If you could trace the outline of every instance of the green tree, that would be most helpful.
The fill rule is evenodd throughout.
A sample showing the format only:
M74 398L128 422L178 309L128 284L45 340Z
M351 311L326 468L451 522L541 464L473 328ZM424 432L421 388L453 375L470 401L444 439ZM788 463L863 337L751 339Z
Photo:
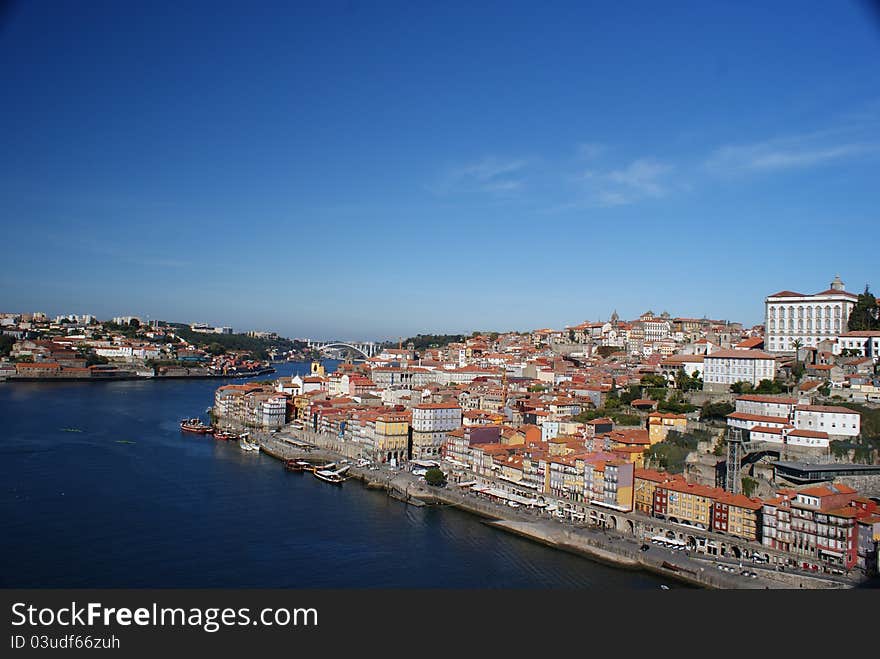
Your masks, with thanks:
M743 476L741 481L742 485L742 490L746 497L751 497L755 491L758 485L758 481L747 476Z
M782 393L785 389L782 383L775 380L763 379L755 389L755 393L766 394L777 394Z
M730 388L730 392L737 394L745 394L752 393L753 387L750 382L743 381L739 381L732 384Z
M873 330L880 329L880 312L878 312L877 300L874 295L870 293L868 284L863 293L859 295L856 303L850 314L847 326L849 331L854 331Z
M642 386L659 388L660 387L667 387L667 382L665 377L661 375L657 374L647 374L641 378L640 383Z
M803 342L799 338L792 341L792 347L794 348L795 356L795 366L801 365L799 351L803 346Z
M446 484L446 476L443 471L438 468L432 468L427 470L424 476L426 483L431 486L440 486Z
M101 365L109 363L109 359L104 356L98 355L92 352L86 356L86 366Z
M14 337L8 335L2 334L0 337L0 356L8 356L10 353L14 344L16 341Z
M719 419L723 420L736 409L732 403L721 401L723 402L707 403L702 407L700 419L702 420Z

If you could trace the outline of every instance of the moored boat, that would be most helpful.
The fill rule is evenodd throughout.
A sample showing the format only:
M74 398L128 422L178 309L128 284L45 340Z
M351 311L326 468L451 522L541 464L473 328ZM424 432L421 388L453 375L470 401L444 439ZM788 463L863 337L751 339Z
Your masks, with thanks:
M213 437L218 440L229 440L236 439L238 436L235 434L225 430L219 430L215 429Z
M338 470L322 469L318 469L314 471L314 476L319 479L332 484L340 484L350 477L345 475L349 468L347 465Z
M199 418L183 419L180 424L181 431L203 434L213 433L213 429L211 426L204 424Z
M239 439L239 445L242 450L249 452L258 452L260 449L260 444L252 443L247 439L243 437Z

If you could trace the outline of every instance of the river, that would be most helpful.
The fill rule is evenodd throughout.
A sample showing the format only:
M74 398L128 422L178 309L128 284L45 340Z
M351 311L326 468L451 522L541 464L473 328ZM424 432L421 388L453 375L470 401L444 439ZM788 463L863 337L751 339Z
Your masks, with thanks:
M337 488L305 475L286 473L277 461L265 455L243 452L237 444L179 432L179 419L202 414L212 404L214 391L224 381L209 379L88 383L0 383L0 560L0 587L113 588L196 588L203 587L300 588L527 588L656 589L661 583L674 584L646 573L615 568L525 540L491 528L469 514L449 508L411 507L352 480ZM308 372L308 363L284 363L272 377Z

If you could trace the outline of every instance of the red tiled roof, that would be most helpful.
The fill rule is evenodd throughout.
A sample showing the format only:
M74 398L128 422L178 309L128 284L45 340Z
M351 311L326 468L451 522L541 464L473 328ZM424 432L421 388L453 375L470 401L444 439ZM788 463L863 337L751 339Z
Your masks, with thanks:
M843 414L851 414L861 416L859 412L851 409L839 406L823 406L801 405L796 406L796 410L801 411L819 412Z
M739 396L735 399L738 401L758 402L767 403L773 403L791 405L797 404L797 399L794 398L769 396L763 395L748 394Z
M756 426L751 429L751 432L756 433L764 433L781 435L783 432L783 428L776 428L765 426Z
M775 356L759 350L738 350L730 349L728 350L720 350L707 355L705 359L752 359L775 360Z
M796 429L789 432L789 436L794 436L803 437L824 439L828 439L829 435L825 432L819 431L815 431L804 429Z
M767 297L805 297L804 294L785 290L778 292Z
M776 417L760 415L755 415L742 412L735 412L727 415L728 419L734 419L739 420L760 422L769 423L788 424L788 419L780 417Z
M832 289L828 289L815 294L813 295L840 295L852 298L859 298L856 294L846 291Z

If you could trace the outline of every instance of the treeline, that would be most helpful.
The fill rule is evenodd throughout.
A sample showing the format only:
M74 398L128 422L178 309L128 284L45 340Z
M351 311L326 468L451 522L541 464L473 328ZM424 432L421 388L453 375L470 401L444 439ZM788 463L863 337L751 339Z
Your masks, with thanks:
M188 342L208 350L213 354L223 354L229 351L246 351L251 353L255 358L263 360L268 359L269 349L292 350L304 350L308 346L303 342L285 338L269 339L253 337L243 334L208 334L192 331L190 327L183 324L169 323L173 328L176 335Z
M446 346L451 343L464 342L467 337L461 334L419 334L414 337L407 338L401 343L405 347L412 343L416 351L432 348L437 348ZM389 342L388 345L393 345L393 347L398 347L393 342Z

